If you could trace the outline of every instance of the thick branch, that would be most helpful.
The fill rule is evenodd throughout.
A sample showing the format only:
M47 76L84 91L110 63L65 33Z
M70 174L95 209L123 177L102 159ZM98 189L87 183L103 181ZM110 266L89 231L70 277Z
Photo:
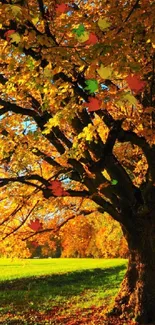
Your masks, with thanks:
M54 159L49 156L48 156L43 152L40 150L36 148L35 147L33 151L32 151L34 155L35 155L42 158L42 159L51 165L55 167L61 167L61 165L54 160Z
M128 142L128 141L140 147L142 150L147 160L148 164L152 179L155 180L155 159L154 155L155 151L155 146L150 147L150 145L149 145L144 137L140 137L135 133L131 131L126 131L122 129L118 136L118 141L123 142Z
M136 145L141 148L147 160L148 164L152 179L155 180L155 160L154 156L155 146L150 147L145 138L143 137L138 136L135 132L131 131L127 131L122 128L120 128L120 132L118 134L117 138L119 142L131 142L131 143ZM97 113L103 120L106 125L110 128L111 128L115 120L113 118L106 110L102 111L98 111Z
M92 195L91 199L98 205L103 208L105 212L109 213L114 219L120 222L124 222L123 221L121 214L119 214L119 213L113 206L113 205L108 202L101 197L95 194L93 195Z
M34 120L37 116L37 114L34 110L28 109L26 109L17 105L18 104L8 102L1 99L0 100L0 105L4 107L0 109L0 115L2 115L8 112L9 111L11 111L17 114L19 114L29 116L34 118Z
M55 36L52 34L51 33L50 28L49 30L49 25L47 20L46 17L45 9L43 8L45 8L44 4L42 0L38 0L38 3L40 11L41 14L43 19L44 19L45 25L45 31L48 37L51 37L55 44L55 45L59 45L56 40Z
M6 178L0 178L0 187L2 187L10 183L11 182L17 182L21 183L35 187L43 192L44 197L48 199L50 197L58 197L58 195L52 192L53 191L49 188L51 185L51 183L49 181L42 177L36 174L35 175L25 176L14 177ZM89 197L89 192L85 190L81 191L68 190L62 194L62 196L81 197ZM29 181L30 180L34 180L38 181L43 185L41 186L36 184Z
M89 168L91 171L104 170L105 167L107 162L107 157L111 155L112 153L112 151L116 141L121 128L121 123L122 125L123 120L118 120L113 123L113 126L110 131L107 139L102 151L100 155L101 157L101 159L97 162L96 162Z
M0 109L0 115L2 115L9 111L11 111L17 114L25 115L28 116L33 117L33 118L42 131L44 130L44 126L47 122L52 116L48 113L46 112L41 115L35 112L34 110L28 109L23 108L14 103L7 102L1 99L0 100L0 105L4 106L2 107L4 108ZM65 151L65 149L61 142L59 140L51 130L50 134L45 135L45 136L55 147L60 154L63 154ZM70 143L68 139L64 136L63 139L63 141L69 145L70 145ZM59 129L59 133L61 134L61 132ZM58 134L58 129L57 132Z

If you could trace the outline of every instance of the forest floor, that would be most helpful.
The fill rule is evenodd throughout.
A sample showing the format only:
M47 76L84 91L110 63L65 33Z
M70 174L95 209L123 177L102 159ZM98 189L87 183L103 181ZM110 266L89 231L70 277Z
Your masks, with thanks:
M59 325L67 324L68 325L102 325L128 325L133 323L113 317L106 317L106 313L112 304L117 293L126 269L127 261L122 259L50 259L16 260L0 259L0 324L7 325L11 324L32 325L46 324Z

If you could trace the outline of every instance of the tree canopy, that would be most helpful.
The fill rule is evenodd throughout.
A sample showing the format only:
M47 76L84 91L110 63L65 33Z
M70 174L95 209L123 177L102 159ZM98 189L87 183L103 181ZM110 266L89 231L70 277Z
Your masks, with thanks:
M139 278L144 269L140 266L148 264L152 259L147 258L146 250L151 254L154 243L152 233L154 225L155 191L155 88L154 77L155 73L154 52L155 45L154 32L154 0L134 0L73 1L25 0L11 1L1 0L0 25L1 48L0 57L0 169L0 208L1 212L0 229L3 239L13 238L15 245L21 238L23 245L25 240L33 238L37 234L58 230L68 221L79 215L86 215L96 211L102 215L105 211L120 223L128 241L131 250L135 268L135 252L133 255L133 246L138 255L139 268L136 273ZM143 320L155 319L152 303L150 309L138 307ZM54 221L50 229L42 226L48 218ZM127 281L128 291L137 293L139 289L134 290ZM135 285L141 283L135 279ZM145 241L141 236L145 234ZM138 301L143 300L141 295Z
M155 154L154 109L154 66L153 1L80 1L56 2L37 0L39 1L1 1L1 55L0 62L1 72L0 76L1 152L1 172L0 176L1 196L1 225L6 237L11 231L15 232L26 223L34 210L38 216L51 214L46 208L47 204L52 214L54 205L69 205L74 209L79 205L89 208L91 199L95 204L94 208L99 207L100 212L106 211L116 220L124 224L130 224L133 209L137 210L143 202L142 191L148 192L155 181Z

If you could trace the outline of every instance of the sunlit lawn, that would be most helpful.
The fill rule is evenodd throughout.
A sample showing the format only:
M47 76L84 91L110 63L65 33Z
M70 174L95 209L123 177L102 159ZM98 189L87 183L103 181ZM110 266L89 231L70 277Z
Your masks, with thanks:
M19 260L13 261L6 259L0 259L0 299L1 303L0 314L0 324L91 324L101 324L96 320L92 320L91 313L96 308L100 308L100 314L105 311L107 307L111 304L117 292L126 268L127 261L123 259L45 259Z

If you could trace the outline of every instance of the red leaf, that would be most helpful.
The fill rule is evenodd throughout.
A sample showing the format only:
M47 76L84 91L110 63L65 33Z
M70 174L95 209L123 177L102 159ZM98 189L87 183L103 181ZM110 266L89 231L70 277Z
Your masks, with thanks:
M55 196L62 196L63 194L63 188L59 187L56 188L52 190L52 191Z
M61 186L61 182L57 180L53 180L55 181L51 181L51 185L47 187L53 190L56 189L56 188Z
M68 5L64 3L60 4L57 4L56 8L56 12L61 13L65 13L68 9Z
M136 93L138 93L142 91L145 86L146 82L142 80L141 80L139 75L129 75L126 79L127 82L131 90L135 92Z
M11 40L10 39L10 35L16 32L15 30L8 30L8 31L4 33L4 35L7 41Z
M29 225L28 225L32 230L37 231L42 229L42 223L38 220L40 219L37 219L33 221L30 221Z
M90 33L89 35L89 39L84 43L87 45L94 45L98 42L98 38L97 37L94 33Z
M88 106L88 110L89 112L94 111L96 111L100 109L102 101L94 97L90 97L88 98L89 102L86 104L84 105L87 106Z
M48 189L51 189L53 194L53 195L58 196L64 196L69 195L69 193L63 189L61 182L57 180L54 181L53 182L52 180L51 185L48 186Z

